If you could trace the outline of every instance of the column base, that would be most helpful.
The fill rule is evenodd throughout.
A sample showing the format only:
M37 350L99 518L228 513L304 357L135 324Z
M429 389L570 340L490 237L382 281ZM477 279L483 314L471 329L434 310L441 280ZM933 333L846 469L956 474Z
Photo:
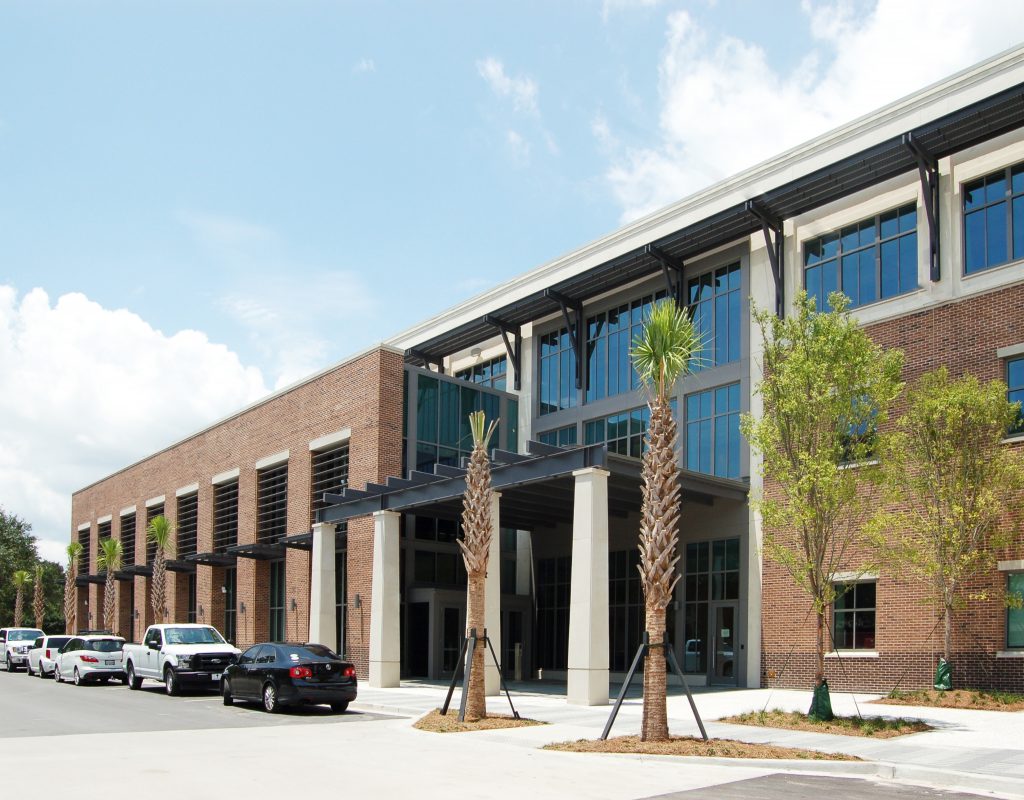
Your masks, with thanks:
M570 667L567 672L567 695L566 700L568 704L591 706L601 706L609 704L609 669L583 669Z
M372 688L395 688L400 686L400 663L396 661L392 662L381 662L369 661L369 670L368 685Z

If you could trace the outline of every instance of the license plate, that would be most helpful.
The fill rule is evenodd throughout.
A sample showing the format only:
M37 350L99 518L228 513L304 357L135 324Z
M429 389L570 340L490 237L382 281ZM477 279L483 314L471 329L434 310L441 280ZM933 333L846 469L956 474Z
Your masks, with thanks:
M112 666L116 663L115 662L114 660L105 660L104 664L108 666Z
M221 678L221 673L215 673L210 676L212 681L219 681Z

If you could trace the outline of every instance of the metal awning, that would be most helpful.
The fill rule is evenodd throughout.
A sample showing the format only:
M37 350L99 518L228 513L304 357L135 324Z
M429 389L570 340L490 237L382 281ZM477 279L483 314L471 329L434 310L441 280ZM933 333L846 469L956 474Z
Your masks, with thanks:
M187 559L187 555L185 559L170 559L165 562L167 570L182 573L192 573L196 572L196 563Z
M802 177L758 195L568 279L489 312L476 319L414 345L406 351L407 364L439 363L445 357L498 335L501 326L512 329L561 309L559 298L568 298L577 303L662 271L667 260L678 265L711 250L763 230L763 220L785 220L919 168L918 152L937 159L1024 126L1024 84L1020 84L950 113Z
M312 543L313 535L311 530L305 532L286 536L282 541L285 547L309 551L312 549Z
M223 552L205 552L203 553L198 553L187 556L186 560L199 564L214 566L230 567L235 565L237 561L237 557Z
M86 582L95 584L102 585L106 583L106 572L101 573L93 574L86 576Z
M597 466L609 472L609 515L622 517L639 511L641 503L641 463L639 459L609 453L605 444L563 448L530 441L527 456L497 449L492 451L492 488L502 494L500 502L502 527L529 530L571 522L573 513L574 482L573 471ZM324 501L331 504L317 513L321 522L339 522L383 510L418 513L435 517L456 519L461 515L466 469L437 464L433 473L412 472L407 479L391 477L384 485L370 484L363 490L344 489L341 495L325 494ZM721 500L743 503L750 489L745 482L681 470L679 476L684 501L711 505Z
M273 560L281 558L284 556L286 545L282 542L271 543L261 542L235 545L227 548L227 553L243 558L248 558L256 560Z
M124 574L133 576L137 575L148 576L152 575L152 565L144 565L134 564L125 566L122 571Z

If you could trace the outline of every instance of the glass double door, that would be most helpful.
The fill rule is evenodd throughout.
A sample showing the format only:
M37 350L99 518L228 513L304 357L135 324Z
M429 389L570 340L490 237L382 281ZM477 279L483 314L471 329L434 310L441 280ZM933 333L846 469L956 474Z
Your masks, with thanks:
M712 604L710 609L712 626L710 639L711 643L708 683L714 685L737 686L737 665L738 653L736 645L736 629L738 618L738 605L733 603L727 604Z

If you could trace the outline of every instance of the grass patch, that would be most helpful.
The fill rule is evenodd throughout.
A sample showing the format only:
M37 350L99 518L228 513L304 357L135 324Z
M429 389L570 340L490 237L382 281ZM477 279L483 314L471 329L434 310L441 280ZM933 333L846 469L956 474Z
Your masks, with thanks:
M448 714L442 716L439 709L435 709L414 723L414 727L421 730L439 733L451 733L524 727L543 725L548 723L535 720L522 718L518 719L505 715L490 715L483 719L471 719L467 718L465 722L458 722L458 710L449 710Z
M667 742L642 742L639 736L623 736L602 741L586 739L546 745L543 749L567 752L614 753L752 759L783 759L861 761L857 757L841 753L827 753L810 750L777 746L769 744L755 744L726 739L712 739L706 742L701 739L692 737L672 737Z
M893 692L887 697L873 702L881 704L921 706L982 710L1011 711L1024 711L1024 694L994 691L990 692L974 690L955 690L941 691L930 689L918 691Z
M753 726L779 728L812 732L878 738L890 738L907 734L932 730L932 727L919 720L905 719L886 719L874 717L836 717L832 721L826 722L811 719L804 713L775 710L750 712L722 719L719 722Z

